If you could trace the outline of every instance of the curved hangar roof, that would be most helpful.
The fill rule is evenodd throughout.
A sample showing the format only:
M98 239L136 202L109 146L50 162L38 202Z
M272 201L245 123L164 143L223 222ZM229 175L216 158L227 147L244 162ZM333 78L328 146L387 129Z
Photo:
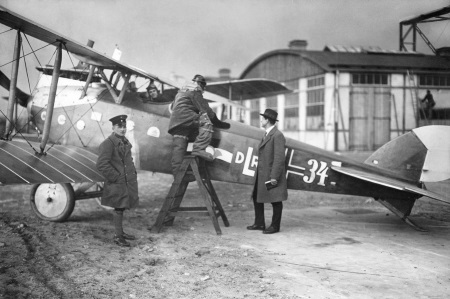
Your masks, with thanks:
M251 63L241 74L240 78L248 78L255 77L255 72L259 74L265 71L270 72L274 70L273 64L270 68L262 65L269 63L281 63L284 61L284 71L295 65L305 67L306 70L296 70L297 74L300 73L305 76L338 70L359 71L396 72L410 70L417 72L448 72L450 69L450 57L444 56L427 55L413 52L385 51L375 51L360 49L353 52L345 51L335 47L325 47L324 51L317 51L285 49L271 51L260 56ZM262 77L270 78L267 75Z

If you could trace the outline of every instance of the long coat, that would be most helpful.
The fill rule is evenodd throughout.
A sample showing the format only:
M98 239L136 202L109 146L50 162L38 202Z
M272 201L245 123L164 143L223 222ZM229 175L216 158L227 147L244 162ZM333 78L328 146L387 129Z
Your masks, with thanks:
M115 208L132 208L137 206L139 200L138 193L137 174L131 153L131 144L125 137L124 142L113 133L100 144L99 149L99 154L96 166L98 170L105 178L105 182L101 202L102 205L109 206Z
M287 185L285 165L285 145L286 141L284 136L275 126L259 145L258 158L257 175L253 191L253 196L255 195L255 191L257 191L257 203L267 203L278 202L287 200L288 195L287 190ZM270 181L270 179L274 179L278 182L277 187L267 190L265 184L266 181Z

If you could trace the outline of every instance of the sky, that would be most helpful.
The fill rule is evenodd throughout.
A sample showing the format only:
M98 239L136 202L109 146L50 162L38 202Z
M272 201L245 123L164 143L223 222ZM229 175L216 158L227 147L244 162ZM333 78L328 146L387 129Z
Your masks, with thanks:
M327 45L362 46L374 46L397 50L399 46L399 21L450 5L448 0L313 0L115 0L0 0L0 5L58 32L67 37L84 44L90 39L95 41L94 49L111 56L116 44L122 52L121 61L138 67L158 76L167 77L174 73L190 79L195 73L207 76L217 76L219 68L230 68L232 77L239 77L249 64L263 54L273 50L288 48L289 41L296 39L307 40L309 50L321 50ZM435 47L450 46L450 30L449 21L419 25ZM11 59L15 33L8 32L0 35L0 65ZM426 44L418 37L418 51L432 55ZM46 58L41 59L47 63L54 51L47 48L39 52L47 53ZM31 55L27 60L27 65L38 65ZM63 58L63 66L71 67L71 60ZM18 86L23 88L24 76L22 71ZM8 28L1 24L0 34ZM29 52L28 45L24 42L25 52ZM0 68L9 74L5 67Z

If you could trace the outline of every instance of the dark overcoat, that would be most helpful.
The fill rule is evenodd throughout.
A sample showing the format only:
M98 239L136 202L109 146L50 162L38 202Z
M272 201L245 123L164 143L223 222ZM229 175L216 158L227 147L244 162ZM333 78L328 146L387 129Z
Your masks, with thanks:
M256 179L253 191L253 196L257 190L257 203L267 203L278 202L287 200L288 195L287 190L287 185L285 165L285 145L286 141L284 135L275 126L259 145L257 173ZM266 190L265 182L271 179L274 179L278 181L277 187L270 190Z
M105 180L101 203L103 205L115 208L133 208L137 206L139 200L138 193L137 174L131 153L132 144L124 137L124 142L113 133L100 144L99 149L99 155L96 165L99 172L104 176Z

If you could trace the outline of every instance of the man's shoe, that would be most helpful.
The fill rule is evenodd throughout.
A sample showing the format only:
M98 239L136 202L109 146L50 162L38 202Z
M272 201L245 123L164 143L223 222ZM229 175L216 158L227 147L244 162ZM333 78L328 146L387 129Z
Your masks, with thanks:
M195 156L199 157L209 162L215 161L214 160L214 156L207 152L203 150L204 151L200 151L192 152L192 155Z
M265 230L263 230L263 234L271 234L279 232L279 227L278 229L271 226L269 227Z
M123 233L122 235L125 240L135 240L136 238L135 236L127 234L123 232Z
M264 231L265 230L265 226L263 225L256 225L254 224L250 226L247 226L247 230L260 230Z
M130 243L127 242L123 236L119 236L115 235L113 241L114 239L114 243L122 247L130 247Z

